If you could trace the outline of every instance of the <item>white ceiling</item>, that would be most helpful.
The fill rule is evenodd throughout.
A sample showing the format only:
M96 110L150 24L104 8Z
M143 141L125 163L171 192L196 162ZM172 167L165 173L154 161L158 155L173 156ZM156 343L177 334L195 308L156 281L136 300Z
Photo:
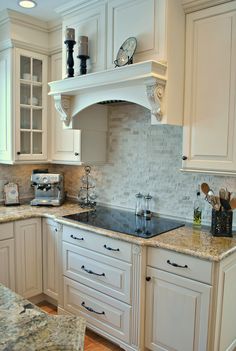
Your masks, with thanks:
M36 17L41 20L48 21L57 19L60 16L56 13L55 9L69 2L68 0L34 0L37 2L37 6L35 8L31 9L24 9L18 5L18 0L0 0L0 11L1 11L7 8L13 10L32 16Z

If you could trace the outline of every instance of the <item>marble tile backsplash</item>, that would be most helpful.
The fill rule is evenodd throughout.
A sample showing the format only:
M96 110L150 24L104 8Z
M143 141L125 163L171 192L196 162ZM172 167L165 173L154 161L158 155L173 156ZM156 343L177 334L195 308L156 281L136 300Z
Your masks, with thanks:
M150 111L140 106L132 104L109 105L109 138L108 161L106 165L92 167L92 174L96 180L96 189L98 196L98 201L102 203L131 209L135 208L135 195L138 191L144 194L150 193L153 197L150 209L163 215L178 217L191 221L193 212L193 205L198 185L206 181L216 193L220 187L227 187L229 191L236 191L236 177L227 177L207 175L192 173L194 174L180 172L182 152L182 127L158 125L154 126L150 124ZM25 197L34 196L29 180L33 168L47 168L55 172L64 172L65 178L65 187L69 196L77 197L80 186L80 178L83 173L83 167L78 166L46 165L9 166L0 165L0 191L4 183L9 180L19 183L21 196ZM205 222L209 222L211 217L211 206L203 199L203 218ZM236 214L233 221L236 226Z

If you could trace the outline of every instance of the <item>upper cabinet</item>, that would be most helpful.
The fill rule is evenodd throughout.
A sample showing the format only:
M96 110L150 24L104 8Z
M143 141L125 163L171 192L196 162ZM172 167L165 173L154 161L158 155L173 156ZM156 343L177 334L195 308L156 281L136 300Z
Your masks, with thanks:
M48 53L48 37L47 24L29 16L25 16L14 11L7 10L0 13L0 74L1 78L0 87L0 162L10 164L23 162L24 163L47 161L47 99L48 65L47 61Z
M78 165L84 163L106 163L107 135L107 116L104 112L104 106L98 106L95 111L91 108L89 114L83 113L78 124L76 117L74 119L73 129L66 128L61 121L58 113L55 108L53 99L51 99L51 116L50 120L51 124L51 162L60 164L76 164ZM62 62L61 53L59 53L51 56L51 79L56 80L61 78L62 70ZM96 123L91 123L91 114L96 114ZM85 130L82 126L85 125ZM79 129L82 128L83 132Z
M1 107L0 150L0 161L3 163L16 163L20 161L39 161L47 159L46 117L47 113L47 57L44 55L40 55L29 51L17 49L8 49L0 52L1 96Z
M186 71L185 94L184 129L183 140L183 170L196 170L205 172L222 173L232 172L236 174L236 145L235 141L236 133L236 64L236 0L226 4L215 6L210 8L187 14L186 35Z
M78 44L74 48L74 57L75 77L70 79L71 83L64 82L60 85L50 84L51 94L56 98L58 107L62 111L64 107L68 105L68 99L60 102L63 94L72 96L77 95L80 106L74 106L74 102L70 101L69 110L78 111L96 102L100 97L101 101L122 100L124 95L126 101L137 103L135 99L141 101L143 97L139 99L140 78L145 78L143 96L147 96L149 101L148 106L152 113L151 124L165 124L182 125L183 121L184 40L185 19L181 0L108 0L96 1L90 0L78 4L70 3L62 8L60 12L63 20L63 34L67 26L75 29L75 41L78 43L78 36L88 36L89 52L90 58L87 62L87 72L94 74L90 79L84 75L78 78L80 62L78 58ZM134 55L134 64L127 67L115 68L114 60L116 59L117 53L122 44L129 37L137 37L137 49ZM158 70L149 74L142 71L146 66L140 66L146 61L158 61ZM66 65L67 49L63 38L62 42L63 52L63 77L66 77ZM132 80L128 77L132 73ZM140 105L147 107L145 103Z
M47 57L45 56L19 49L16 49L15 60L16 64L15 73L15 110L16 144L15 148L16 154L16 160L47 160L47 136L46 138L47 123Z

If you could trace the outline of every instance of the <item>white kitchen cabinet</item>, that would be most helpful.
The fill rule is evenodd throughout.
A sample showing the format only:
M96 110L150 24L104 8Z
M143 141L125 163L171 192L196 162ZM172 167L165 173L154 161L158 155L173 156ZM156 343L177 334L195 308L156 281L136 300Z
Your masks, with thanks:
M15 267L14 236L13 223L7 223L5 224L1 224L0 227L0 283L4 284L4 285L13 290L15 290Z
M109 339L119 345L125 350L143 350L144 345L143 334L144 312L144 288L146 251L144 247L140 247L124 241L100 235L92 232L67 225L63 225L62 244L63 268L61 274L63 282L63 288L60 293L62 297L60 301L58 310L60 314L68 313L81 315L86 318L88 327Z
M98 163L102 163L106 162L107 134L107 116L103 112L103 106L99 106L91 111L89 115L85 113L80 116L79 121L74 120L74 124L73 129L65 128L63 123L60 119L59 113L56 111L53 98L51 98L51 129L52 133L51 152L51 159L52 163L67 164ZM61 53L52 55L51 60L51 80L57 80L61 79L62 71L62 62ZM91 123L91 117L96 114L95 123ZM84 128L81 132L80 128ZM102 109L101 113L98 112Z
M234 63L236 60L236 0L232 2L187 14L186 31L186 72L185 95L184 127L183 138L183 171L194 170L217 173L236 173L236 145L235 141L236 133L236 108L235 110L236 98L235 94L236 86L236 67Z
M0 158L0 162L11 164L21 162L37 162L47 160L47 98L47 56L16 48L4 50L0 54L1 88L1 117Z
M67 129L63 128L63 124L59 117L58 113L55 108L53 99L51 97L51 129L52 133L51 152L51 158L52 162L57 163L70 163L74 164L80 162L80 139L81 135L80 130L75 130ZM58 80L62 78L62 57L61 53L59 53L51 56L51 80Z
M32 297L41 293L42 293L42 243L41 222L41 218L34 218L32 219L28 219L15 222L15 243L16 251L15 255L16 263L16 292L25 297L26 298Z
M59 266L59 260L61 259L59 249L60 242L59 244L60 236L58 226L56 222L50 219L43 219L43 292L47 295L56 300L58 300L58 292L59 270L58 272Z
M168 351L172 350L181 351L207 351L208 323L210 295L211 287L205 284L154 268L147 267L147 277L148 281L146 287L146 322L145 326L146 344L147 348L154 351Z

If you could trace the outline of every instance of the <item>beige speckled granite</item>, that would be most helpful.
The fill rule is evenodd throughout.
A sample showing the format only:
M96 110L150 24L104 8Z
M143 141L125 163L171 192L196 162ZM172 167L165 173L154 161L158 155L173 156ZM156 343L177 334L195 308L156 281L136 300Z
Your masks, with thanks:
M45 313L31 303L9 289L0 284L0 350L23 351L33 351L42 350L47 351L51 350L56 351L62 350L79 351L83 351L85 330L85 321L82 317L62 316L51 316Z
M81 212L86 210L80 208L78 204L69 202L67 202L59 207L39 207L27 205L8 207L0 206L0 223L35 217L46 217L55 219L57 222L69 225L86 230L90 230L98 234L126 241L139 245L144 245L163 248L213 261L219 261L236 251L236 235L232 238L220 237L213 237L207 230L203 231L186 226L163 234L150 239L144 239L116 232L94 227L62 218L62 216L75 213Z

